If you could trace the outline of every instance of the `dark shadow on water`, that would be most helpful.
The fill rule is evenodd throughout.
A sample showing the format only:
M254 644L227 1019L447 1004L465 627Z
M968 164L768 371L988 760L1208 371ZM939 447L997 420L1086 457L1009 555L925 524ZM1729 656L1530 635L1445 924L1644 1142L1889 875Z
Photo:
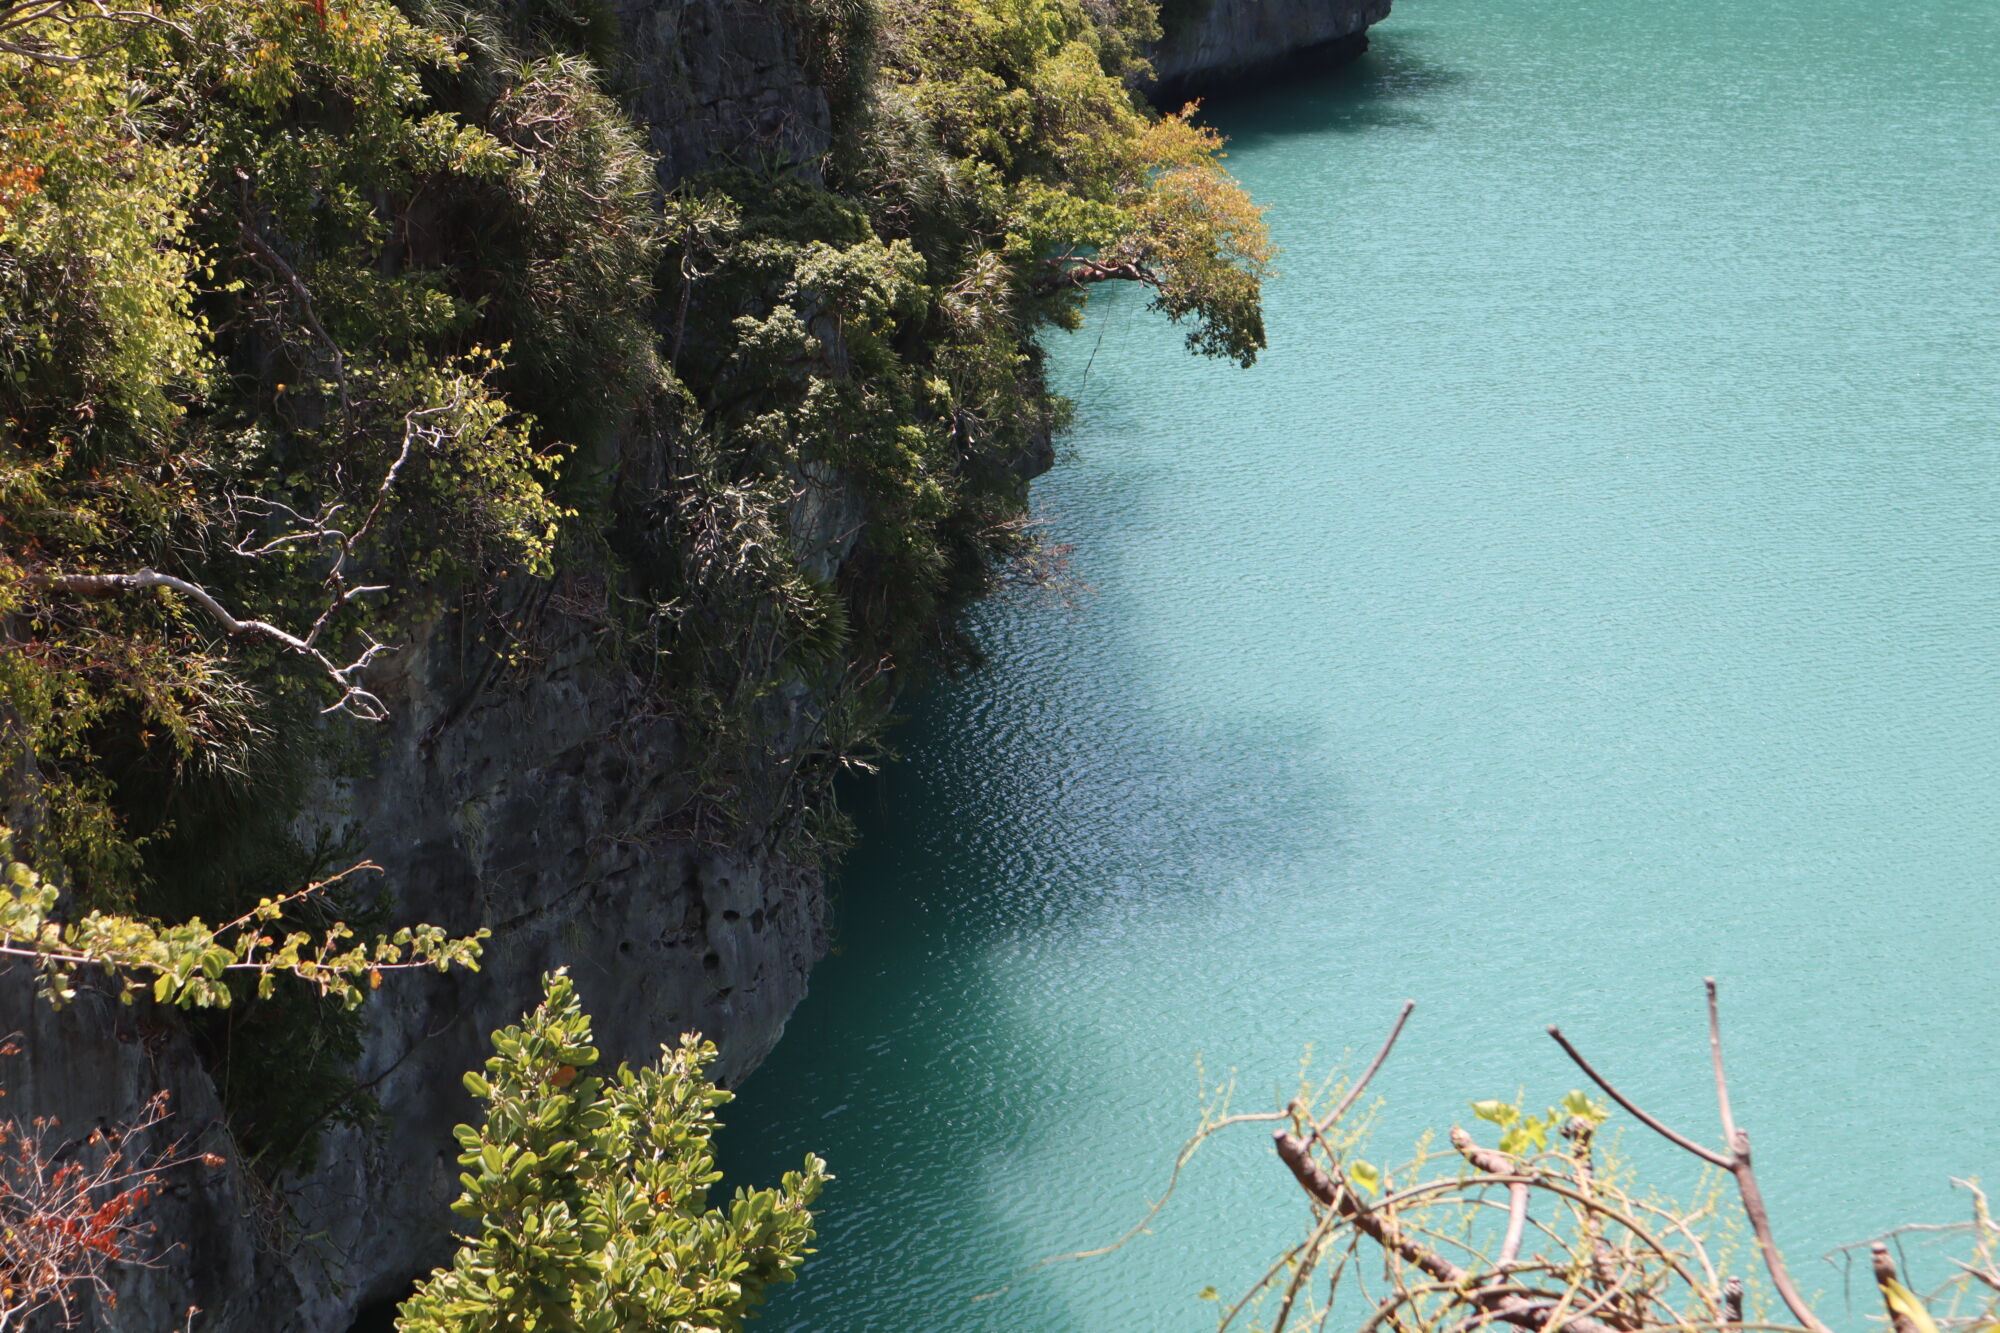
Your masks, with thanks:
M836 1328L857 1309L875 1310L881 1330L945 1326L957 1333L991 1333L1034 1326L1041 1333L1080 1329L1048 1302L1060 1300L1039 1274L996 1300L980 1299L1020 1278L1037 1245L983 1188L993 1164L1029 1160L1051 1125L1035 1090L1063 1087L1069 1054L1011 1014L993 973L1050 935L1115 941L1164 896L1203 896L1229 871L1255 877L1259 861L1297 852L1247 835L1242 825L1314 828L1336 804L1308 751L1317 738L1277 723L1218 736L1118 735L1125 749L1113 773L1077 772L1061 754L1043 775L1049 802L1102 782L1146 793L1071 828L1075 844L1052 847L1048 828L1023 827L1017 807L1031 792L996 793L981 769L983 748L948 733L977 725L948 694L919 701L905 732L903 766L849 795L862 843L838 877L835 954L821 963L782 1043L725 1113L719 1154L731 1186L769 1184L809 1150L825 1155L837 1176L820 1208L820 1254L797 1288L777 1295L764 1323L775 1333ZM937 1272L932 1242L904 1246L902 1236L967 1236L958 1270ZM1020 754L984 752L994 767L1021 762ZM1226 869L1216 861L1216 846L1231 850Z
M861 840L836 880L835 953L821 964L779 1047L726 1111L720 1156L731 1183L768 1184L810 1149L827 1157L837 1177L821 1207L821 1253L797 1288L776 1298L765 1323L775 1333L843 1327L856 1309L873 1310L881 1330L946 1326L959 1333L1079 1328L1043 1302L1058 1299L1040 1277L991 1302L974 1299L1009 1283L1038 1246L990 1196L988 1172L1031 1157L1051 1131L1048 1100L1079 1077L1059 1035L1020 1020L1021 990L1107 948L1110 967L1122 940L1207 903L1226 914L1231 893L1257 892L1267 867L1309 855L1292 837L1318 839L1348 806L1324 760L1324 736L1288 717L1187 720L1128 667L1142 655L1133 630L1112 601L1087 601L1074 618L1032 608L989 606L980 619L1009 626L989 675L945 684L912 701L895 743L906 757L882 777L845 791ZM960 1268L940 1274L935 1243L906 1237L963 1236Z
M1122 939L1180 920L1197 930L1204 899L1228 914L1229 893L1253 893L1302 859L1340 856L1353 811L1321 734L1293 717L1192 715L1145 669L1148 635L1120 601L1088 599L1073 623L1036 609L988 606L978 619L1001 632L988 677L946 683L911 701L893 742L905 757L881 778L847 787L842 799L859 824L859 845L835 877L834 954L822 962L779 1047L725 1112L719 1155L730 1184L770 1184L809 1150L825 1155L837 1177L821 1206L820 1256L766 1314L770 1333L828 1333L870 1310L869 1328L949 1327L955 1333L1069 1333L1059 1289L1039 1277L992 1302L975 1299L1009 1283L1036 1246L991 1188L1051 1133L1047 1102L1089 1082L1056 1032L1021 1020L1021 992L1071 966L1115 966ZM1429 127L1428 109L1466 80L1428 58L1425 32L1378 33L1371 51L1346 67L1212 99L1213 121L1242 148L1302 135ZM1179 500L1172 478L1148 476L1096 494L1089 507L1129 524L1171 523ZM1107 543L1096 548L1084 577L1116 587L1128 554Z
M1204 119L1224 130L1236 150L1263 146L1296 136L1328 133L1357 134L1386 129L1432 129L1431 107L1440 99L1469 84L1471 75L1432 59L1430 35L1420 27L1373 33L1369 50L1351 63L1324 72L1303 72L1255 86L1220 92L1203 100Z

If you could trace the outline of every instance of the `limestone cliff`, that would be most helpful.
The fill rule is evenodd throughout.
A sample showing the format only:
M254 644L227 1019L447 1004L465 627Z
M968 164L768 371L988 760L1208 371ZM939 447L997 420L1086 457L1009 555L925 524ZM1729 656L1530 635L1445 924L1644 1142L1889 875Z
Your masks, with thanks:
M700 1030L721 1046L720 1080L733 1084L774 1045L824 946L820 871L787 860L767 827L715 830L690 821L693 764L682 731L609 645L588 571L521 583L500 613L534 645L528 658L503 661L478 632L497 608L462 615L446 608L413 628L378 684L392 718L362 740L351 773L324 781L301 824L336 833L383 870L396 919L493 930L480 973L393 977L371 1007L359 1081L382 1104L381 1133L346 1128L329 1133L316 1170L273 1191L243 1169L223 1127L223 1103L179 1014L90 989L61 1014L37 1000L25 968L0 969L0 1035L19 1033L21 1052L4 1068L7 1115L60 1119L66 1135L132 1120L157 1089L172 1094L172 1134L232 1160L205 1175L184 1172L152 1214L159 1236L177 1239L153 1267L119 1267L117 1309L96 1311L110 1329L176 1328L190 1304L204 1333L334 1333L450 1255L448 1204L458 1189L450 1128L473 1114L459 1077L486 1055L486 1035L533 1003L544 969L570 964L608 1059L646 1059L682 1031ZM810 169L830 135L827 99L809 78L782 9L754 0L623 0L618 6L635 94L667 184L721 160L746 159ZM801 560L830 575L851 547L857 518L835 478L792 516ZM766 729L780 751L815 705L801 688L767 706ZM657 472L659 442L635 428L618 441L614 472Z
M1177 13L1170 9L1163 24L1168 32L1152 56L1158 80L1157 95L1162 102L1277 68L1318 68L1338 65L1367 49L1367 28L1389 16L1390 0L1194 0Z
M172 1242L153 1266L119 1269L117 1307L95 1312L110 1329L173 1328L192 1305L209 1333L338 1332L379 1316L450 1249L448 1204L458 1188L451 1128L474 1110L459 1077L484 1057L486 1036L534 1001L543 969L570 965L608 1060L643 1059L684 1030L700 1030L721 1046L720 1078L733 1084L773 1047L824 946L821 872L791 855L763 800L747 799L733 822L704 820L700 771L718 758L642 678L608 629L606 579L583 565L461 608L447 601L401 629L399 649L371 684L388 705L391 719L357 742L350 763L320 777L298 823L307 840L324 830L382 869L394 920L493 931L480 973L392 977L371 1007L357 1080L381 1104L380 1130L332 1129L312 1171L273 1187L245 1169L225 1127L226 1104L182 1016L89 990L60 1014L36 1000L23 969L0 970L0 1035L20 1033L22 1053L1 1069L8 1118L60 1118L67 1134L133 1119L156 1089L170 1092L176 1117L169 1134L229 1158L225 1166L177 1178L152 1212L160 1237ZM611 0L621 35L617 82L646 126L665 186L719 163L749 163L814 179L832 141L834 115L792 10L769 0ZM1160 52L1168 81L1203 81L1330 43L1352 42L1387 11L1386 0L1295 11L1276 0L1216 0ZM789 513L792 555L823 584L845 579L870 513L833 464L811 463ZM722 758L746 788L784 783L825 703L800 679L759 701L755 746ZM671 445L635 424L606 447L605 485L672 476ZM1051 461L1046 432L1024 428L998 459L963 453L1019 485ZM846 359L836 324L802 300L802 324L831 364ZM504 655L486 633L503 621L511 633Z

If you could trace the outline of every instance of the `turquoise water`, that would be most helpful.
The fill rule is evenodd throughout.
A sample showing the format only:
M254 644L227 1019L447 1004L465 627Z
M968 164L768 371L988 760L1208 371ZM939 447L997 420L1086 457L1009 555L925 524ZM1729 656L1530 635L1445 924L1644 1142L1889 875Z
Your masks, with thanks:
M1303 1211L1258 1129L1206 1155L1153 1234L1106 1258L1022 1272L1043 1257L1107 1241L1139 1217L1199 1110L1196 1066L1237 1071L1241 1106L1272 1105L1310 1045L1324 1061L1373 1044L1404 995L1420 1003L1413 1029L1379 1083L1386 1144L1517 1088L1544 1102L1578 1083L1540 1030L1556 1019L1660 1112L1709 1137L1699 978L1722 978L1739 1096L1789 1250L1836 1320L1857 1326L1820 1251L1901 1221L1961 1215L1946 1180L2000 1160L1995 772L2000 750L1994 619L2000 576L2000 4L1838 1L1403 0L1360 65L1210 108L1285 252L1268 300L1273 350L1252 372L1190 362L1137 301L1112 298L1054 352L1080 422L1038 501L1090 591L1075 604L1012 598L977 617L990 668L913 704L901 768L857 795L865 842L840 879L838 943L779 1050L733 1109L732 1166L765 1175L813 1147L833 1161L821 1256L767 1318L771 1329L951 1333L1209 1328L1200 1287L1241 1288L1298 1228Z

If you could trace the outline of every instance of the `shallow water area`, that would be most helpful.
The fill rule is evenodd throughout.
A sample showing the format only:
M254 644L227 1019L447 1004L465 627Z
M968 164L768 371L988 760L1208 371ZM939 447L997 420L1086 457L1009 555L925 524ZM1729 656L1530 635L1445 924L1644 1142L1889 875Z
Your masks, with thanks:
M1654 1110L1712 1139L1699 978L1721 978L1738 1094L1787 1248L1836 1323L1859 1325L1821 1251L1904 1221L1962 1217L1946 1176L1986 1172L2000 1156L2000 1057L1990 979L2000 915L1994 612L2000 587L2000 5L1402 0L1357 66L1209 107L1284 251L1267 297L1272 349L1253 371L1193 361L1132 293L1106 293L1085 330L1052 348L1079 424L1037 501L1089 590L1075 602L1008 596L977 613L989 667L913 701L897 768L853 794L864 840L839 877L837 944L777 1052L729 1110L729 1168L766 1179L812 1148L833 1164L818 1258L764 1316L769 1329L948 1333L1212 1328L1205 1284L1233 1296L1298 1233L1305 1211L1259 1130L1207 1150L1154 1231L1110 1257L1036 1267L1043 1258L1109 1242L1142 1216L1200 1110L1199 1062L1253 1110L1282 1099L1308 1046L1320 1065L1372 1047L1406 995L1420 1010L1380 1083L1379 1158L1493 1095L1546 1104L1580 1082L1540 1030L1557 1020Z

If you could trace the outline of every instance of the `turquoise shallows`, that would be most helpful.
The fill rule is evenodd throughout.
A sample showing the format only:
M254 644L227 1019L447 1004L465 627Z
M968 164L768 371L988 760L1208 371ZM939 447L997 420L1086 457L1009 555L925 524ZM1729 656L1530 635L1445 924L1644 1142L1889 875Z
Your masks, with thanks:
M813 1147L832 1162L821 1254L765 1326L822 1333L1133 1333L1214 1327L1203 1285L1235 1295L1305 1217L1260 1128L1203 1155L1155 1231L1112 1257L1030 1270L1037 1259L1110 1241L1141 1216L1199 1110L1195 1062L1238 1075L1240 1107L1274 1105L1309 1045L1319 1063L1371 1049L1405 995L1420 1009L1382 1079L1377 1158L1494 1095L1545 1105L1579 1082L1541 1030L1556 1020L1657 1112L1712 1137L1699 979L1721 978L1739 1098L1794 1265L1836 1326L1863 1326L1820 1252L1902 1221L1963 1217L1945 1177L2000 1169L2000 819L2000 633L2000 4L1776 0L1400 0L1369 56L1345 72L1211 103L1285 253L1267 297L1273 349L1252 372L1190 361L1132 293L1106 293L1086 330L1052 348L1079 424L1038 501L1090 592L1076 605L1002 600L978 617L990 668L913 704L899 769L856 794L866 841L839 878L838 944L777 1054L732 1109L732 1165L766 1177ZM1634 1129L1627 1142L1676 1184L1689 1174Z

